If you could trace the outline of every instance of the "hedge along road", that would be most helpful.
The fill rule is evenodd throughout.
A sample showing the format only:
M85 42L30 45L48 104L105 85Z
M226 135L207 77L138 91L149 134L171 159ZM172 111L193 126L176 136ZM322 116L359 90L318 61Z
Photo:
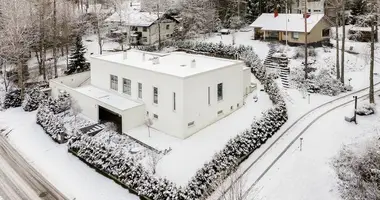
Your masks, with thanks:
M275 134L261 147L266 147L265 150L260 148L253 152L247 160L241 164L236 173L232 175L233 181L225 181L221 187L222 188L226 188L222 193L214 192L210 199L216 199L221 200L224 194L228 192L234 184L240 184L237 182L241 181L249 186L243 185L245 191L243 195L246 197L260 180L287 151L300 137L304 132L319 119L330 112L336 109L353 102L353 96L358 96L358 99L368 96L368 87L355 91L327 102L309 111L300 117L290 125L283 131L279 130L278 132L283 132L280 134ZM380 81L374 85L375 92L380 91ZM344 116L340 119L344 121ZM284 129L286 124L281 128ZM244 178L244 181L240 180Z
M9 200L18 200L31 199L35 200L39 199L46 200L64 200L68 199L53 186L24 159L6 140L3 136L3 129L0 133L0 199Z

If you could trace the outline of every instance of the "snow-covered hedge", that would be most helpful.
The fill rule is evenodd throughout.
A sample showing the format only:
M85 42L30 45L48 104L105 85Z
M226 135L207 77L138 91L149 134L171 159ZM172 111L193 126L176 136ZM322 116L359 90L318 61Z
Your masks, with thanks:
M42 100L42 95L39 88L33 88L29 90L28 90L25 95L22 104L22 108L23 106L24 111L30 112L38 109L39 105Z
M64 125L63 115L57 115L70 109L70 95L64 92L59 95L58 99L53 99L50 97L47 99L42 100L38 109L36 116L36 123L40 125L45 131L49 135L50 135L53 140L59 143L63 143L67 141L68 137L67 131Z
M8 109L8 108L19 107L22 105L21 94L21 90L19 89L14 89L16 90L8 91L5 95L3 104L3 108Z
M77 138L73 138L69 143L69 150L76 155L92 166L109 175L114 179L141 195L150 199L196 200L201 199L205 199L215 191L221 182L230 176L245 159L254 151L267 141L286 121L288 117L285 102L276 83L272 79L267 77L265 69L260 60L250 47L243 46L235 47L231 45L217 44L198 42L181 42L173 43L171 42L166 44L191 53L200 53L219 57L230 58L237 56L245 62L248 67L251 67L251 72L260 80L274 105L274 107L265 112L261 119L255 121L248 129L229 141L223 149L214 155L212 159L196 172L195 176L191 179L185 188L179 188L169 181L165 179L157 179L152 175L142 166L130 158L127 158L122 154L111 147L107 147L103 143L99 143L90 137L85 135ZM155 47L145 47L144 50L155 50Z
M66 130L63 123L62 118L54 114L54 112L50 109L48 105L41 105L38 110L36 117L36 123L40 125L45 131L48 135L50 135L53 140L59 143L63 143L67 138Z
M305 89L312 93L316 93L325 95L334 96L344 92L351 91L353 87L345 85L335 78L335 77L329 70L325 69L321 69L314 72L308 74L309 78L305 81L303 68L295 68L291 70L290 76L290 80L293 85L297 88L301 89Z

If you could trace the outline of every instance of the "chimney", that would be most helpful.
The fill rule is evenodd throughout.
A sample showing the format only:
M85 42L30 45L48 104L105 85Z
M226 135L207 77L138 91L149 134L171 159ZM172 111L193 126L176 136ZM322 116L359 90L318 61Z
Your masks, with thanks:
M142 60L145 61L146 59L146 54L144 52L142 55Z
M127 51L125 51L127 50L123 51L123 60L126 60L127 58Z
M191 68L195 68L196 66L196 60L194 58L191 62Z

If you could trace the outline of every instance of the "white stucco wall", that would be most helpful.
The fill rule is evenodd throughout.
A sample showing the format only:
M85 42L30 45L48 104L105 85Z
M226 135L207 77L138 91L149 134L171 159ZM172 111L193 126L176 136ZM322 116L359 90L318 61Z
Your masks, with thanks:
M80 86L80 85L85 83L89 78L90 80L90 72L89 71L85 72L84 72L71 75L59 77L53 80L56 82L61 83L65 85L73 88L76 87Z
M251 69L247 67L246 66L243 70L243 95L245 96L250 92L251 76Z
M89 118L94 121L99 121L99 110L98 106L101 106L105 108L121 115L122 117L122 131L125 132L130 129L144 124L145 120L145 106L143 105L138 106L122 111L116 108L111 105L106 104L96 99L83 94L77 91L73 88L67 86L61 83L54 79L49 82L49 85L52 90L52 97L56 99L61 89L67 92L76 100L78 104L82 109L82 113Z
M182 79L172 76L132 67L128 67L117 63L108 62L95 58L91 58L91 84L107 91L119 94L124 97L139 101L145 104L145 108L149 113L148 117L152 119L153 123L152 127L173 136L181 138L182 132L183 117L181 117L183 112L183 84ZM131 95L123 94L122 81L123 77L131 80ZM110 90L110 75L118 75L118 91ZM158 87L158 103L157 105L153 103L153 87ZM138 99L138 83L142 83L143 90L142 91L142 99ZM176 92L176 111L173 111L173 92ZM153 114L158 115L158 119L153 119Z
M243 69L244 63L212 71L211 71L185 79L184 88L184 121L183 125L184 133L183 138L186 138L203 128L235 111L238 103L240 108L243 104ZM223 83L223 100L218 101L217 96L217 86L219 83ZM210 106L208 103L208 87L210 87ZM194 125L189 128L188 123L194 121ZM223 114L217 115L219 110L223 110Z

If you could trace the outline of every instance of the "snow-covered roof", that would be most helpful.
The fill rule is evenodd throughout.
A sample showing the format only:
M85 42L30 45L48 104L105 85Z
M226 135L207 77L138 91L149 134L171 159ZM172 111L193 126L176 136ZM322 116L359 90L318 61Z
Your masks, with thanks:
M112 54L96 56L91 58L99 59L124 65L143 69L160 73L174 76L182 78L218 69L231 66L237 64L243 64L243 62L238 60L232 60L212 57L200 55L190 54L182 52L174 52L167 54L154 54L146 52L134 50L128 50L127 53L127 58L123 60L123 53ZM159 64L154 64L153 59L156 56L159 60ZM195 60L195 67L192 67L192 61Z
M80 88L75 88L76 91L92 98L111 106L121 111L128 110L128 109L142 105L142 104L131 100L112 93L106 91L98 88L92 85L86 85L88 86L78 87Z
M286 30L290 32L303 32L305 31L303 14L289 14L279 13L277 17L274 17L274 13L264 13L261 15L250 25L251 27L260 28L263 30L274 31L286 31ZM309 32L317 25L319 21L323 19L324 15L325 14L320 14L312 13L307 19L307 32ZM288 21L287 23L285 22Z
M158 18L158 17L157 13L151 12L143 12L130 10L126 12L122 11L120 16L118 12L113 13L110 17L105 20L107 22L120 22L120 17L122 18L122 22L129 26L143 26L148 27L154 23ZM160 17L164 13L159 13Z
M358 31L367 32L371 32L371 27L364 27L354 26L352 27L348 30L353 31Z

